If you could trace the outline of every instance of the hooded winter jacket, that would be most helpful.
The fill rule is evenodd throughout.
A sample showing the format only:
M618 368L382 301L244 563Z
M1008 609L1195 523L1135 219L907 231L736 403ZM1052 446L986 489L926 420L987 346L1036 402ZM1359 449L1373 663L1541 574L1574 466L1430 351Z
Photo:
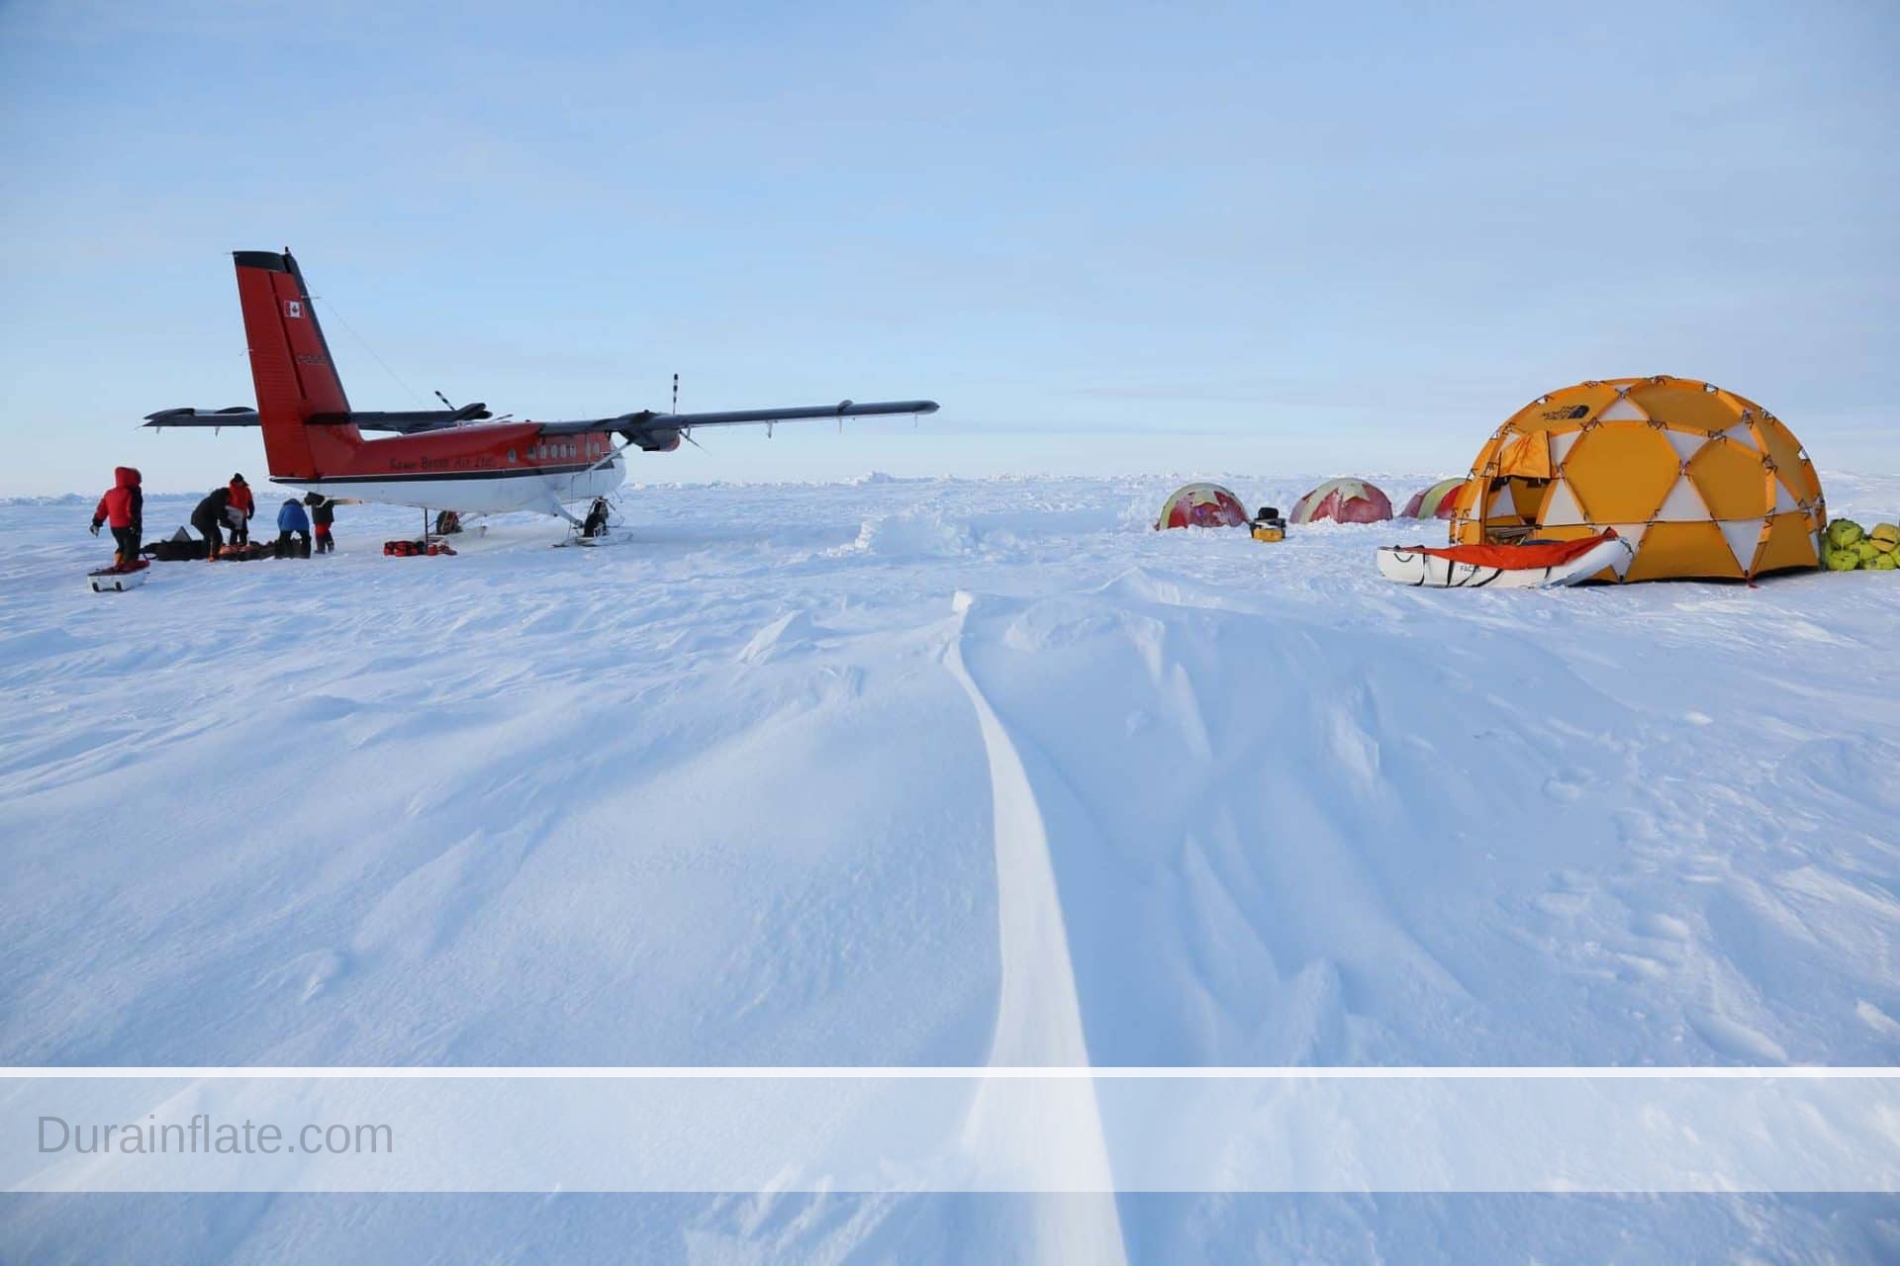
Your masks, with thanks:
M280 532L308 533L310 529L309 519L302 505L297 500L286 500L280 509L277 518L277 527Z
M228 484L229 506L240 511L245 519L251 518L255 510L255 500L250 486L240 478L235 478Z
M142 517L141 475L137 469L122 466L115 469L115 486L104 494L95 511L94 523L107 523L115 529L141 526Z
M213 523L223 527L225 520L225 513L230 501L229 488L220 487L212 490L194 509L190 521L202 531L204 523Z

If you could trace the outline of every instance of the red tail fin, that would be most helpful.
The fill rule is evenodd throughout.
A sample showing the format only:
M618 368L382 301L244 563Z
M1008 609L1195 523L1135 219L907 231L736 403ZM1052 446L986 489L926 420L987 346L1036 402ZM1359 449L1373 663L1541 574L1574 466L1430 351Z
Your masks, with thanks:
M278 479L311 480L344 467L363 439L354 423L311 425L312 417L349 415L350 408L297 263L289 253L235 252L237 279L270 475Z

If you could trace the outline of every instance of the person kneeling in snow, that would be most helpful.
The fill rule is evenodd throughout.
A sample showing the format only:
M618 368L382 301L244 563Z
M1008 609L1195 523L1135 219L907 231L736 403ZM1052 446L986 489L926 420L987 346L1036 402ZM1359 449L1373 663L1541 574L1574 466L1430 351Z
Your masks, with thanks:
M90 530L95 537L103 524L109 523L116 544L115 565L124 566L138 560L142 533L142 496L140 472L135 468L121 466L115 469L115 486L103 495L95 511Z
M219 556L223 547L222 526L229 508L229 488L221 486L215 489L197 504L190 517L191 526L204 536L207 547L207 558L215 561Z
M278 558L299 557L309 558L311 552L310 521L302 505L295 499L286 499L276 518L279 531L276 552ZM298 540L293 550L292 539L294 534Z

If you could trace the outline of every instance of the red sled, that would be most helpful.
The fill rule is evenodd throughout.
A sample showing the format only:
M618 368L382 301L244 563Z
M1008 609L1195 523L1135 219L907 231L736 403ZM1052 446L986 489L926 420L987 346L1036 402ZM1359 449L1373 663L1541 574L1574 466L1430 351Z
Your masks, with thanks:
M131 562L91 571L87 576L92 592L123 592L143 585L150 576L150 563L144 559L138 559Z
M1600 535L1572 541L1515 544L1388 547L1377 550L1378 570L1388 579L1418 587L1477 588L1489 586L1503 588L1567 586L1590 579L1609 569L1619 578L1633 559L1634 548L1611 528Z

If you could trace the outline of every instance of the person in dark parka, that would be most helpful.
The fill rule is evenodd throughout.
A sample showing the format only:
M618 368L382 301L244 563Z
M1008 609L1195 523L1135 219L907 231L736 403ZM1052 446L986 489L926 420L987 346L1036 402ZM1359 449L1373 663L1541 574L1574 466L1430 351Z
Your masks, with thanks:
M208 548L207 558L217 560L223 546L222 525L225 521L230 501L229 487L221 486L212 490L194 509L190 517L191 526L204 536Z
M315 549L317 553L334 552L335 544L332 532L335 514L335 501L311 490L304 498L304 504L310 508L314 527Z

